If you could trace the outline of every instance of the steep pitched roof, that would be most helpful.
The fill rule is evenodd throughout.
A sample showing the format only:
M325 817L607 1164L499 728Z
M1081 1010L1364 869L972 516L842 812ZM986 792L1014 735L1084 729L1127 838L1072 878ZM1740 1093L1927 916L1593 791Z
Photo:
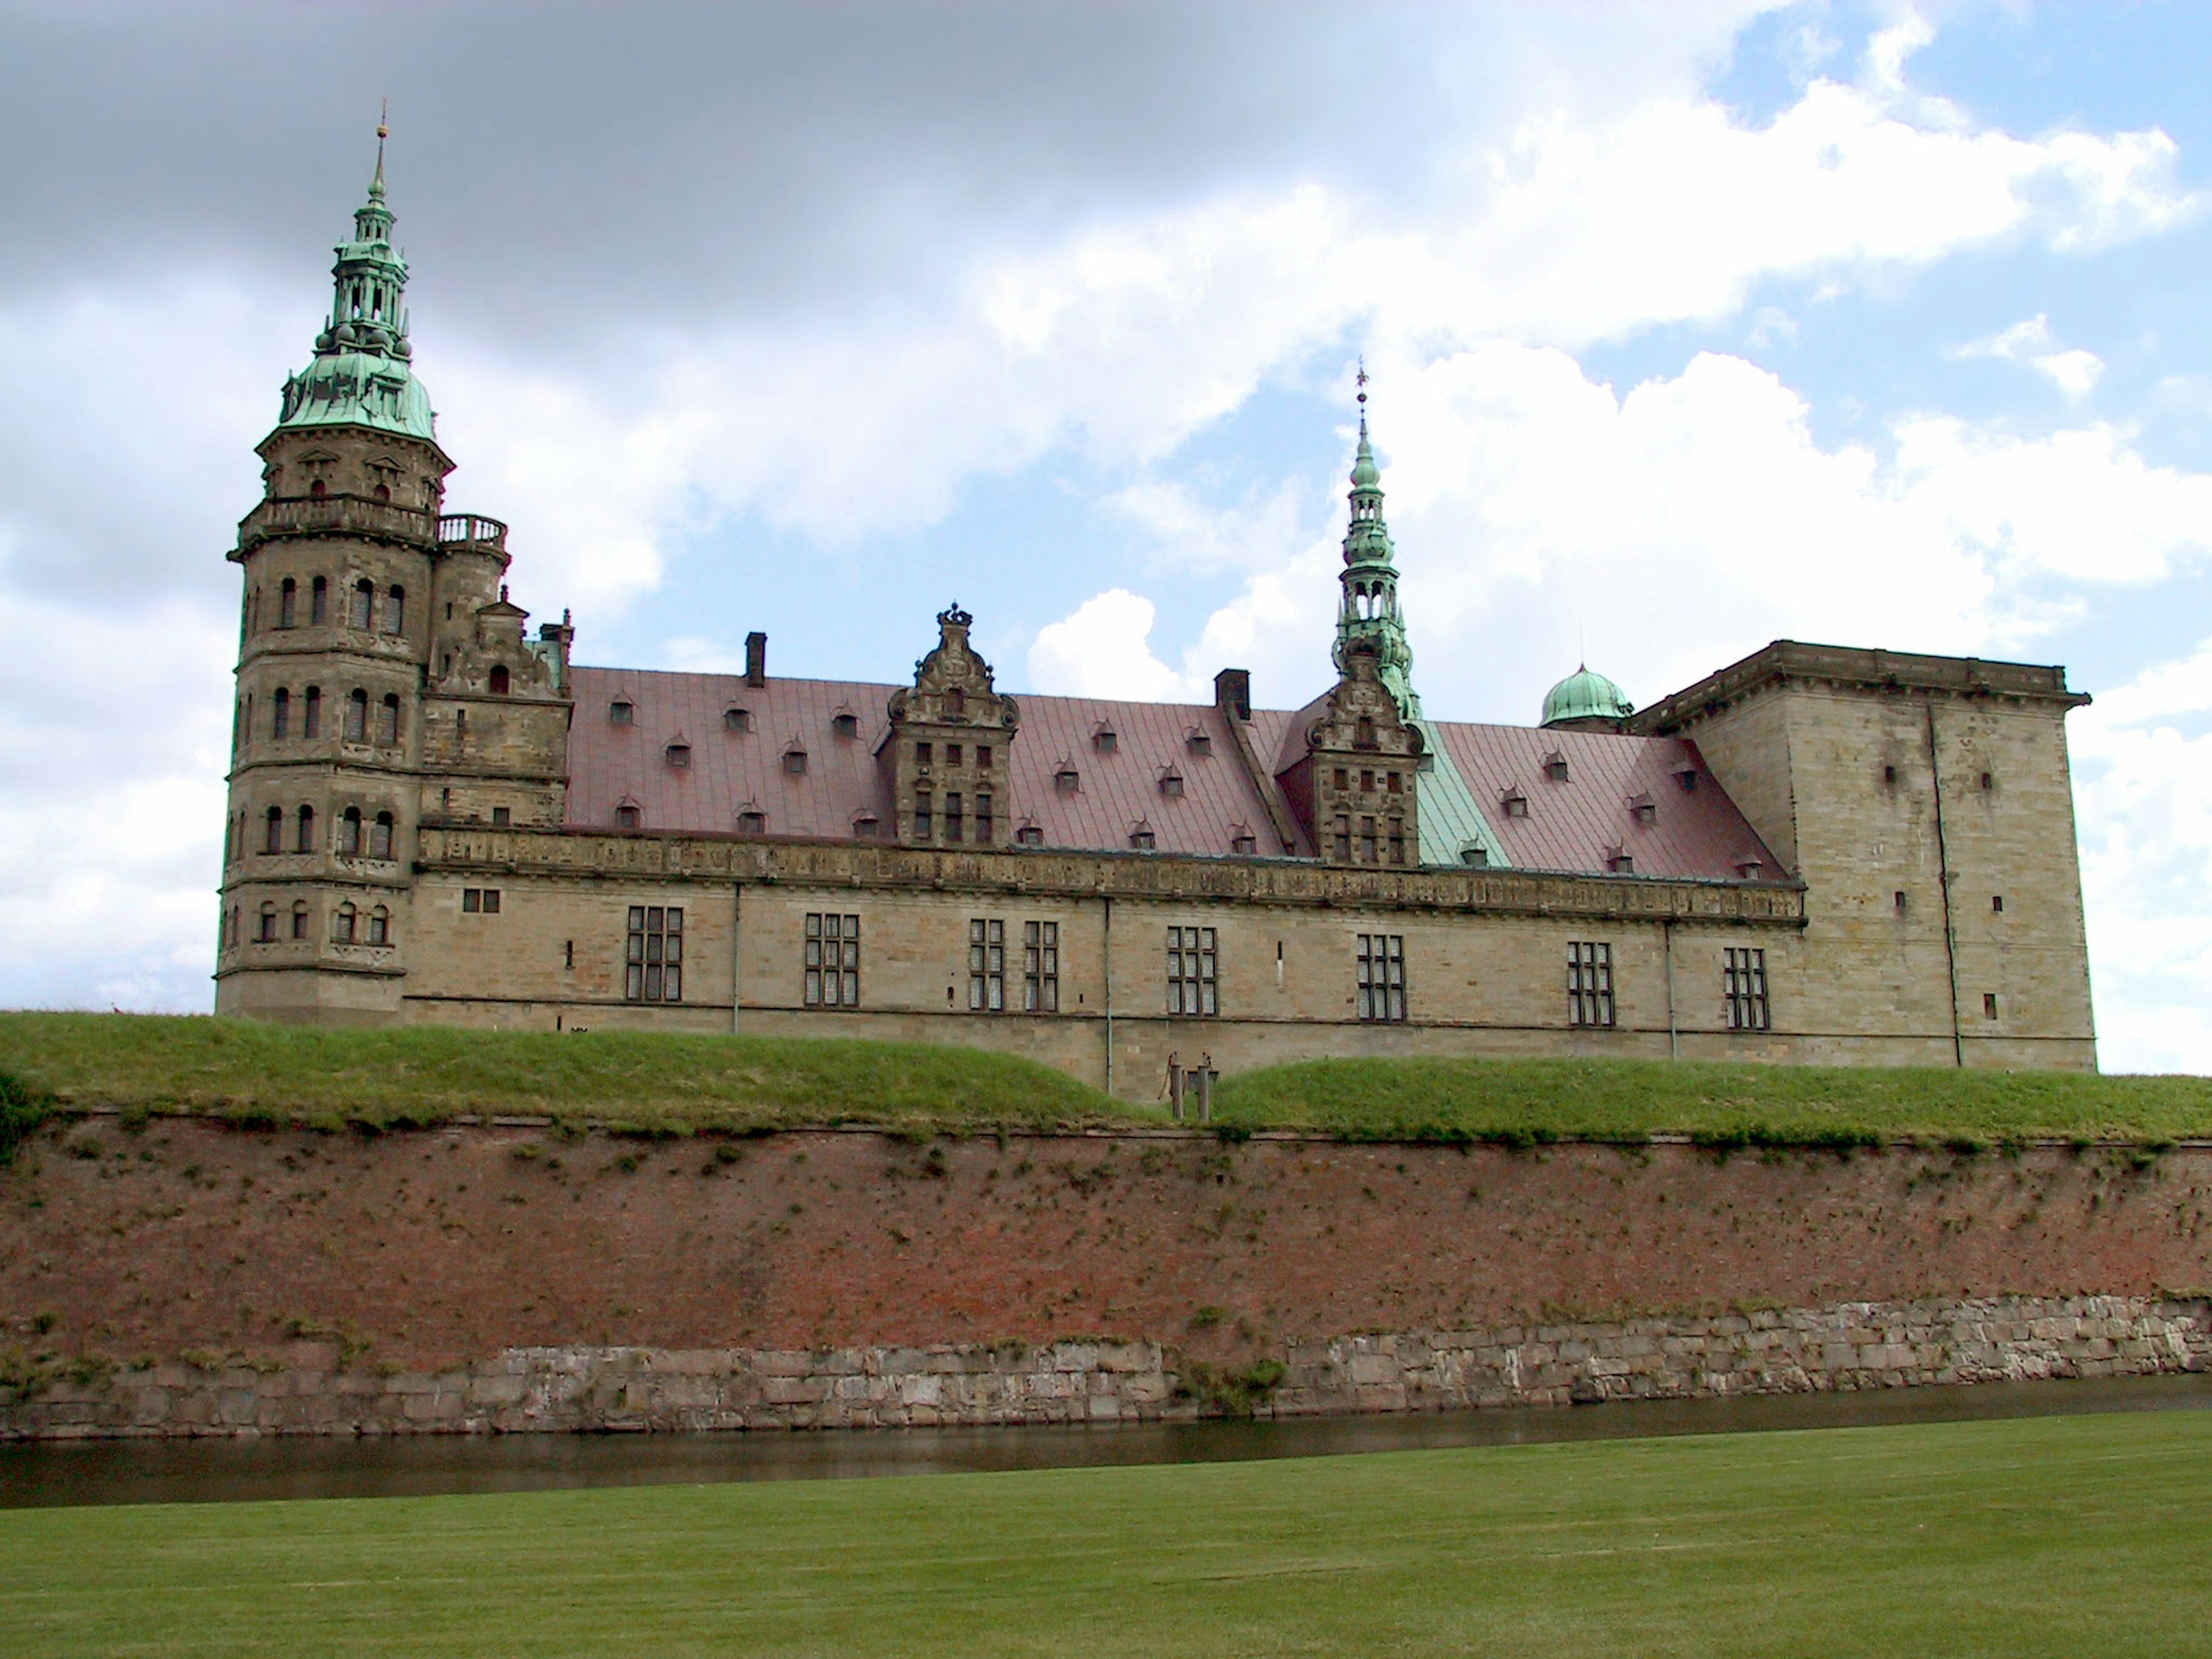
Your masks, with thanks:
M890 684L773 678L754 688L740 676L575 667L568 819L572 825L611 827L618 804L636 804L645 830L732 834L743 811L759 811L766 835L845 840L866 813L888 835L892 803L873 755L886 733ZM1629 854L1636 874L1738 880L1742 860L1759 859L1769 880L1785 874L1684 739L1429 721L1516 868L1602 872L1613 849ZM1252 833L1262 854L1275 852L1267 807L1239 761L1226 718L1214 707L1023 695L1012 754L997 759L1004 790L994 810L1009 827L1034 823L1047 846L1125 851L1140 822L1160 853L1227 855L1238 829ZM1274 768L1301 740L1310 711L1254 710L1249 735L1262 767ZM1515 786L1528 798L1527 817L1508 817L1500 799ZM1567 761L1567 780L1552 781L1543 762L1554 750ZM831 722L841 712L854 716L855 736L839 737ZM689 747L688 765L671 765L666 750L679 739ZM750 729L726 730L725 713L744 708ZM805 754L804 770L787 769L784 757L795 745ZM628 726L609 716L617 700L632 705ZM1055 781L1065 763L1077 774L1073 791ZM1674 775L1694 769L1697 787L1685 791ZM1102 726L1115 733L1110 752L1095 740ZM1180 793L1162 788L1168 772L1180 780ZM1648 796L1648 817L1631 805Z

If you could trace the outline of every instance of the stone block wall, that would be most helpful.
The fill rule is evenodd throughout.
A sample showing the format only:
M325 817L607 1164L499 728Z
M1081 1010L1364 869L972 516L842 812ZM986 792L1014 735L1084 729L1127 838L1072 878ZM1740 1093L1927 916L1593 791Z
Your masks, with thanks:
M1152 1340L693 1351L630 1346L528 1346L441 1371L345 1369L329 1344L300 1343L283 1364L157 1363L15 1390L0 1397L0 1438L710 1431L1112 1423L1236 1413L1288 1417L1808 1392L2212 1370L2212 1305L2203 1300L2081 1297L1930 1300L1642 1320L1357 1336L1287 1345L1270 1366L1225 1375Z

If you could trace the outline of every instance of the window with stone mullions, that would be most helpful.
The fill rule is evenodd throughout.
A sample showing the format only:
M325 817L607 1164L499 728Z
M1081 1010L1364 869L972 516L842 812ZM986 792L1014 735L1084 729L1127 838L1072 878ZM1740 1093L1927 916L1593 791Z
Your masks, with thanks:
M1024 1009L1034 1012L1058 1012L1058 927L1056 922L1031 921L1024 924Z
M1728 1027L1732 1030L1764 1030L1771 1029L1771 1012L1763 948L1727 948L1724 952L1723 979L1724 1011Z
M1615 1024L1612 951L1608 943L1571 942L1567 985L1571 1026L1610 1028Z
M860 986L860 922L857 915L808 913L805 920L804 1003L808 1007L857 1007Z
M1363 1021L1401 1022L1407 1018L1403 936L1360 934L1356 940L1358 1018Z
M629 908L626 957L625 997L629 1001L672 1003L681 1001L684 912L681 907L633 906Z
M972 1012L1005 1012L1006 927L1002 919L975 919L970 921L969 959L969 1007Z
M1170 927L1167 931L1167 1009L1170 1015L1206 1017L1218 1014L1218 974L1217 932L1213 927Z

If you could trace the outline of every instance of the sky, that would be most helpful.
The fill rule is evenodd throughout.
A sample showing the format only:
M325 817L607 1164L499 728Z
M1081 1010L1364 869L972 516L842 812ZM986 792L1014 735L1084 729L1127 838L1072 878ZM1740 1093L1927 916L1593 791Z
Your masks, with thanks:
M509 521L514 599L543 618L573 609L582 662L713 670L765 629L773 672L902 682L956 599L1008 690L1203 699L1218 667L1249 667L1258 702L1296 707L1325 686L1358 364L1364 357L1419 691L1433 717L1533 724L1546 689L1584 658L1645 704L1779 637L2062 664L2096 702L2069 720L2101 1060L2108 1071L2212 1070L2212 10L2185 3L1211 4L134 5L0 5L0 1006L210 1008L239 574L222 556L260 489L254 453L327 307L329 258L368 182L379 100L391 100L390 196L410 264L415 357L457 469L447 505Z

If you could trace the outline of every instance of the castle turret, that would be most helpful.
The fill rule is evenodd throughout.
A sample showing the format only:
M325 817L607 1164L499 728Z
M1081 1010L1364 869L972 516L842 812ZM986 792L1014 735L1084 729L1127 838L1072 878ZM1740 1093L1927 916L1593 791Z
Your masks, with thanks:
M533 648L522 641L520 610L504 605L505 526L471 515L442 516L443 482L454 465L438 445L427 392L413 373L404 295L407 269L392 248L380 125L376 169L349 240L337 246L331 310L306 368L283 382L277 425L261 444L264 497L241 522L230 559L242 568L241 629L217 969L217 1012L335 1021L393 1019L399 1011L416 827L423 813L498 800L497 817L559 821L565 764L566 628ZM455 720L426 721L434 672L439 695L535 704L537 719L479 719L477 738L453 741Z
M1364 644L1372 651L1377 677L1392 695L1405 718L1419 718L1421 704L1411 684L1412 656L1397 593L1398 574L1392 562L1393 548L1383 515L1383 496L1367 426L1364 368L1360 372L1358 441L1349 493L1350 520L1344 543L1340 614L1332 658L1340 675L1348 674L1354 648Z

